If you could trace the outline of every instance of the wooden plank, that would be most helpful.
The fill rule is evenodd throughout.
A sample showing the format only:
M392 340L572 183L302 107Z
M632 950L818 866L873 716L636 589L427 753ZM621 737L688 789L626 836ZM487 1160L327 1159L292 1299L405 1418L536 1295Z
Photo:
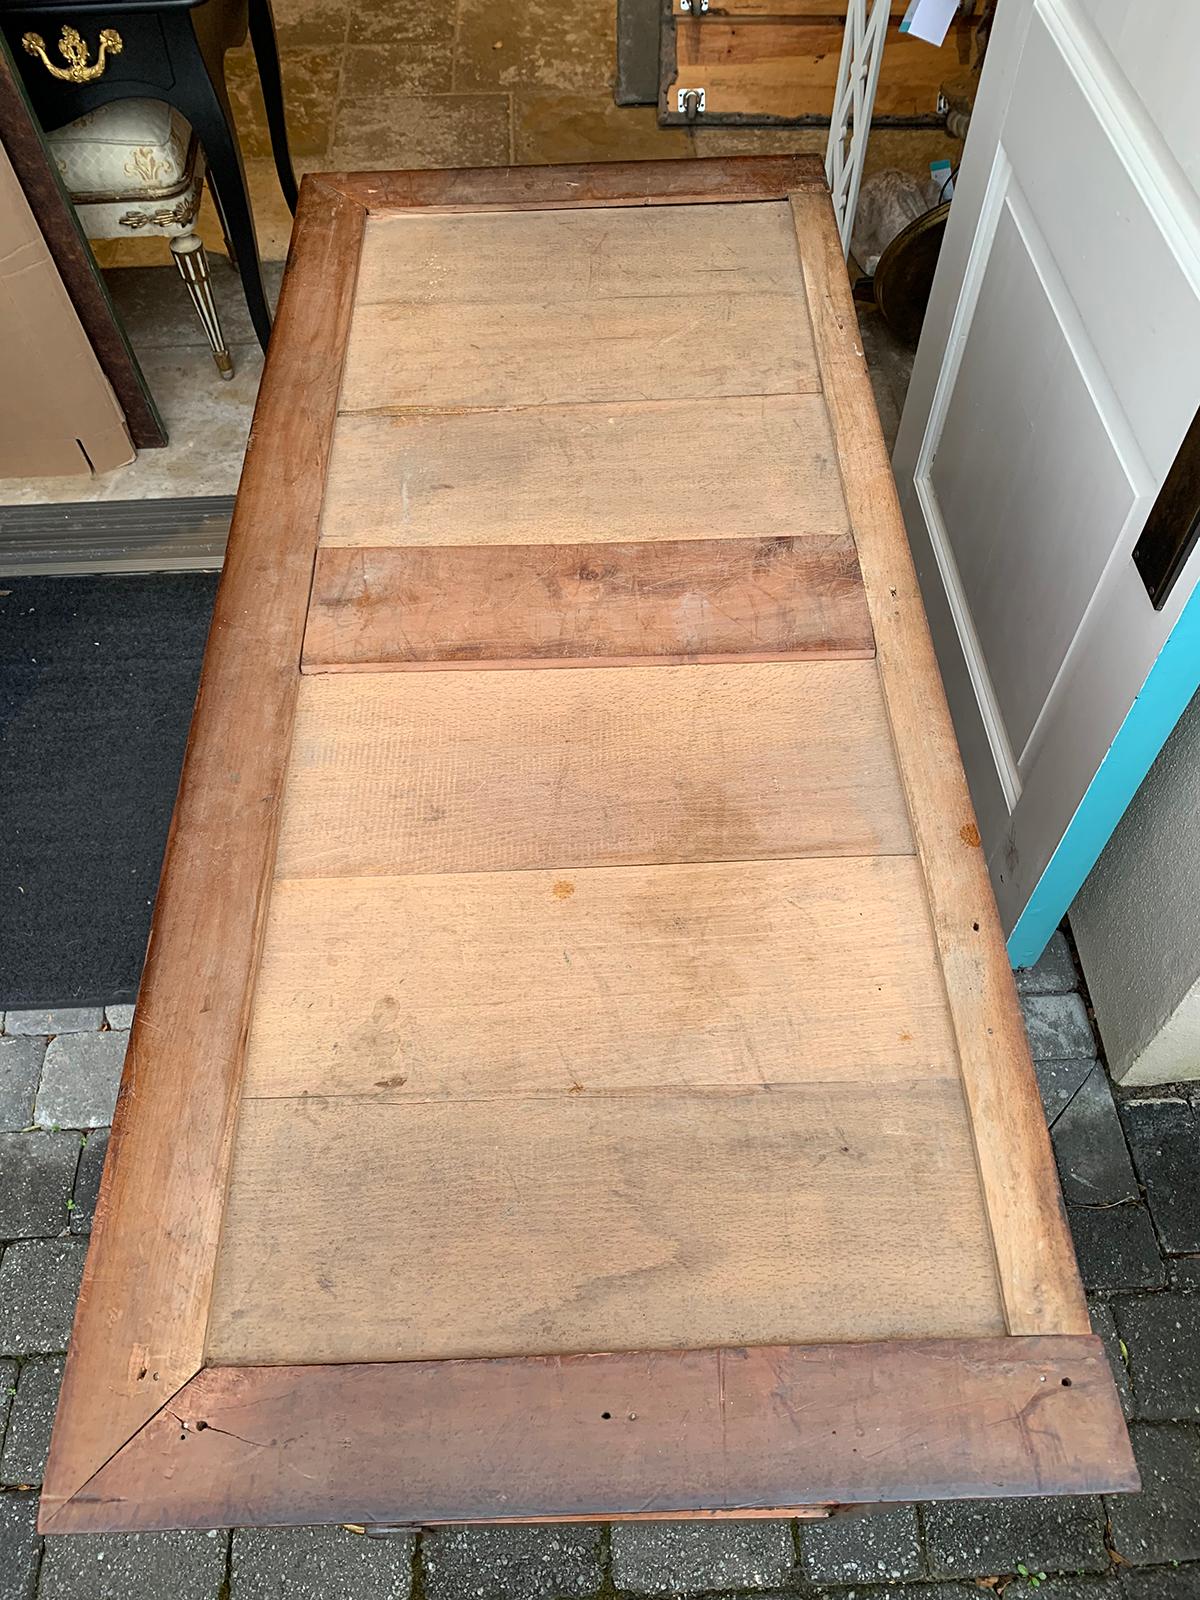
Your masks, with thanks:
M716 1350L493 1361L203 1371L57 1519L70 1531L341 1522L408 1524L659 1516L706 1509L744 1515L762 1508L1133 1490L1139 1481L1100 1340L1086 1336Z
M280 877L466 872L671 862L911 853L911 832L872 662L711 667L579 668L572 672L308 676L302 683L275 870Z
M340 416L335 428L321 538L323 546L382 546L640 541L656 539L825 536L849 530L829 422L821 396L803 395L695 400L691 398L610 406L578 405L458 414Z
M950 1080L759 1086L738 1092L666 1089L571 1095L559 1074L556 1089L537 1097L401 1103L305 1097L245 1101L238 1130L206 1349L207 1365L262 1365L462 1358L919 1337L972 1337L1003 1333L1003 1316L960 1085ZM834 1214L853 1223L831 1231Z
M356 307L348 340L341 410L514 406L672 398L684 393L702 396L815 393L820 387L803 299L795 295L690 294L673 297L630 297L605 301L443 305L439 303Z
M774 200L807 190L822 192L827 188L821 157L810 155L717 157L700 161L671 160L436 170L432 169L322 174L318 181L331 192L343 194L377 214L393 211L443 212L595 207L686 205Z
M318 551L302 664L305 671L546 666L627 665L651 661L703 663L870 658L874 648L852 540L847 534L823 537L557 545L328 549Z
M306 184L247 454L166 856L46 1474L43 1501L49 1516L195 1372L201 1357L251 996L269 884L323 483L363 213L343 197L333 200Z
M598 869L566 875L536 871L436 877L283 880L276 883L248 1050L247 1092L254 1095L365 1095L375 1100L675 1086L956 1077L957 1069L916 861L908 857Z
M702 121L705 125L724 118L789 121L831 115L844 30L841 21L781 18L728 20L707 16L698 24L686 18L669 21L674 48L664 60L660 121L685 121L676 108L677 88L704 86L706 101ZM963 25L940 50L900 34L897 22L891 22L887 34L874 111L876 117L920 117L935 121L938 90L947 78L961 76L971 47L972 33Z
M831 205L821 197L797 196L793 205L809 301L858 552L873 622L884 694L923 870L954 1024L1011 1334L1085 1332L1089 1324L1036 1081L989 878L876 411Z
M786 200L758 204L533 211L447 216L376 216L367 223L356 304L590 301L639 295L677 297L695 292L752 294L801 290L794 231Z

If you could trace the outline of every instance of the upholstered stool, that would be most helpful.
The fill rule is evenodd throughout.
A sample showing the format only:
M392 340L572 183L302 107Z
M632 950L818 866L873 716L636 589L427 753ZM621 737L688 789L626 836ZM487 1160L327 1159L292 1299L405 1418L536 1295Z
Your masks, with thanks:
M89 239L112 239L140 233L165 236L209 340L218 372L227 379L233 376L233 365L216 309L204 245L194 230L203 192L205 157L192 130L179 112L159 100L130 99L108 103L47 135L47 144L76 209L80 224Z

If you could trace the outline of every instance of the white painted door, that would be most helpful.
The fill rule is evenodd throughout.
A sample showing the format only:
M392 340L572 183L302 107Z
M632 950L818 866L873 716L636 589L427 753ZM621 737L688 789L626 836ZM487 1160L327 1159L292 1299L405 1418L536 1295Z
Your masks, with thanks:
M1017 964L1034 959L1120 815L1113 798L1141 781L1131 741L1115 742L1197 580L1200 552L1194 552L1162 610L1155 611L1130 556L1133 546L1200 401L1200 2L1193 0L1001 0L894 457L901 498L1005 926ZM1105 806L1083 804L1109 751L1125 770ZM1039 881L1057 859L1056 889L1031 907Z

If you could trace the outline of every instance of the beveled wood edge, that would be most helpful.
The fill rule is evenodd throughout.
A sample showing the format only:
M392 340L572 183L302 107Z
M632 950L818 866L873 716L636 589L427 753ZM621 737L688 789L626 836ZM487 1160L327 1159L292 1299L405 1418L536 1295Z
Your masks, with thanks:
M357 203L305 181L252 426L153 915L149 944L75 1318L45 1476L43 1507L59 1506L126 1444L201 1367L253 989L267 905L325 478L365 213Z
M785 201L790 193L827 190L822 161L815 155L783 155L533 166L322 173L313 181L366 207L372 215L402 214L409 211L458 212L498 210L587 208L605 206Z
M932 1499L1119 1492L1138 1488L1138 1479L1108 1359L1098 1338L1088 1335L917 1341L300 1367L204 1368L69 1502L40 1516L43 1533L339 1523L425 1525L713 1515L812 1514L852 1505Z
M979 834L879 422L829 196L802 194L791 199L808 303L842 479L876 638L876 658L941 960L1007 1325L1013 1335L1086 1333L1089 1321L1030 1052Z

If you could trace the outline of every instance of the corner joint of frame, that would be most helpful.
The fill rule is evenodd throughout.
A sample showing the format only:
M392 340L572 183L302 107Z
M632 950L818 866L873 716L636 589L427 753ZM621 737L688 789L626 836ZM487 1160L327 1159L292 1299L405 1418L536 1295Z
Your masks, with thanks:
M301 181L301 187L320 199L347 202L365 214L368 208L355 175L346 173L306 174Z
M86 1531L86 1524L80 1527L75 1513L81 1508L87 1490L102 1473L141 1437L145 1430L173 1407L181 1396L204 1369L202 1362L154 1411L104 1457L97 1466L67 1492L48 1493L44 1486L38 1511L37 1530L39 1534ZM53 1439L47 1471L47 1483L52 1483L62 1470L56 1467Z

